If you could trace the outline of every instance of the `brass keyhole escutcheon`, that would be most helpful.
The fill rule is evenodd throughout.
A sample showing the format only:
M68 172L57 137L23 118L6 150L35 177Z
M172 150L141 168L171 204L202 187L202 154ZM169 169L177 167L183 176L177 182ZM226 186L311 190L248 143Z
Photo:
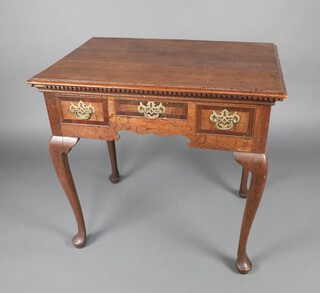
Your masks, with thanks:
M80 120L86 120L90 119L91 115L91 114L95 113L95 109L90 102L87 106L81 99L77 104L78 105L75 105L71 102L69 109L70 113L74 113L75 117Z
M159 105L156 105L156 103L152 101L148 101L146 105L144 105L141 101L140 104L138 107L138 112L144 114L144 117L151 119L155 119L159 117L161 113L162 114L165 113L166 110L160 101Z
M219 130L229 130L233 128L234 126L234 124L236 124L240 122L240 116L235 111L232 115L227 109L223 109L220 113L221 114L217 114L214 110L213 112L210 116L210 121L214 123Z

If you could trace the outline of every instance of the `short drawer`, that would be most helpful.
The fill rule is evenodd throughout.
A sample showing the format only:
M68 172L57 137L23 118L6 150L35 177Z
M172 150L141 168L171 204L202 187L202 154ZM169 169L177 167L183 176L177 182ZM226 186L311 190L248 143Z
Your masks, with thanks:
M252 137L253 124L254 120L255 110L254 108L239 107L224 105L197 105L196 116L196 124L197 132L202 133L214 134L227 135L239 136Z
M146 100L136 100L120 99L116 99L115 102L116 115L121 116L133 116L144 117L150 119L175 119L186 120L188 115L188 108L187 103L171 102L160 101Z
M57 104L60 114L60 121L63 123L93 124L106 124L108 120L107 104L107 100L99 99L84 97L63 97L59 96L57 100L58 106Z

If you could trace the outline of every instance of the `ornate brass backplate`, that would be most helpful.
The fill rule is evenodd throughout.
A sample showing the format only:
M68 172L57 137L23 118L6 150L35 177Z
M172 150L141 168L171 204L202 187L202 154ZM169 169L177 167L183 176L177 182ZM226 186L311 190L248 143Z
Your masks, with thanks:
M140 104L138 107L138 112L144 114L144 117L151 119L155 119L159 117L161 113L162 114L165 113L165 108L160 101L159 105L156 105L156 103L152 101L148 101L146 106L141 101Z
M221 130L229 130L233 128L234 124L235 124L239 123L240 119L240 116L235 111L232 115L227 109L223 109L220 113L221 114L217 114L214 110L213 112L210 116L210 121L214 122L217 128Z
M78 105L75 105L71 102L69 109L70 112L74 113L76 118L80 120L88 120L95 111L94 107L93 107L90 102L87 106L83 101L80 100L77 104Z

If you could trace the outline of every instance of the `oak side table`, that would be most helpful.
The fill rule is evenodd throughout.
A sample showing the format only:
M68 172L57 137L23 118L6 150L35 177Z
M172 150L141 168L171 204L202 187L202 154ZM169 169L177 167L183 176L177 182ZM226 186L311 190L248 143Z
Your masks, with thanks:
M73 209L78 227L78 233L71 239L76 248L84 248L86 241L86 232L82 211L69 165L67 153L76 145L80 138L107 140L112 169L109 179L114 183L119 182L115 144L119 138L118 131L125 130L140 134L153 133L161 136L176 135L183 135L189 138L189 147L232 151L235 159L243 168L240 190L240 196L247 199L243 217L236 264L240 274L251 271L252 265L246 253L246 249L249 232L262 196L267 176L267 163L266 146L271 106L287 97L276 48L273 44L265 43L140 39L93 38L53 65L26 81L44 93L45 100L52 132L50 143L50 153L57 175ZM251 181L248 189L248 173L252 174Z

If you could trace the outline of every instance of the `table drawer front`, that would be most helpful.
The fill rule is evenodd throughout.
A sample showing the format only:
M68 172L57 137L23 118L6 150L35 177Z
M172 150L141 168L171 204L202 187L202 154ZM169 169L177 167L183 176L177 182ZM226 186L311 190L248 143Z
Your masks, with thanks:
M106 124L108 120L107 111L107 102L102 99L97 99L85 97L58 97L57 101L60 112L60 119L62 123L92 124Z
M116 116L134 116L143 117L149 119L175 119L186 120L188 113L188 108L187 103L171 102L165 102L149 100L137 100L115 99Z
M202 133L225 135L252 137L253 124L255 112L255 109L253 108L238 107L225 105L197 105L197 120L196 122L197 132Z

